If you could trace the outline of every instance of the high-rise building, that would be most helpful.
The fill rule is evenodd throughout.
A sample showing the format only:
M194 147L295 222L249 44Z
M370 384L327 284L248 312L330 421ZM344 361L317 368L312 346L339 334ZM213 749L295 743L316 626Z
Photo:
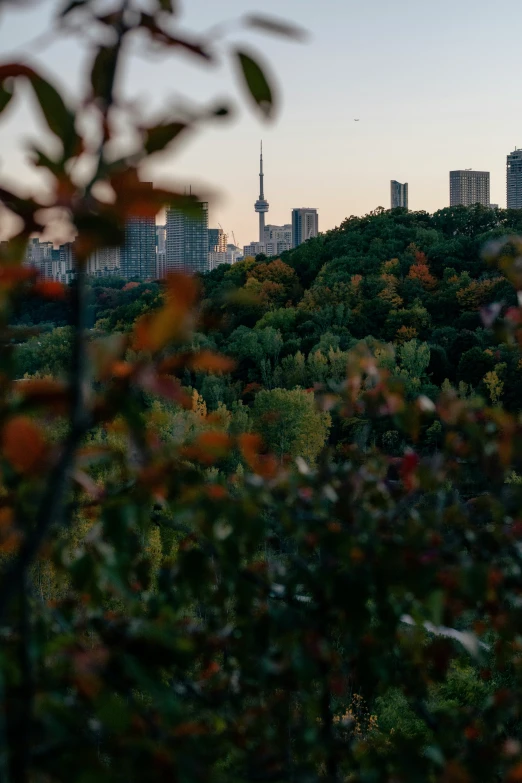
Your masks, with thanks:
M470 170L459 170L450 172L450 206L459 206L457 205L471 206L477 203L489 208L490 200L490 173L482 171L475 171Z
M225 253L226 251L228 239L228 235L224 233L223 229L221 227L217 228L208 228L208 237L209 245L208 249L209 253Z
M37 238L32 238L26 247L25 264L34 268L41 275L47 279L53 279L53 253L54 247L52 242L42 242Z
M391 184L391 209L400 208L408 209L408 183L401 183L392 179Z
M232 264L236 263L242 257L242 253L240 248L234 244L228 244L226 254L227 259L227 263Z
M74 279L76 271L76 260L74 250L74 245L71 241L60 246L58 251L56 260L53 263L53 279L64 284L68 284Z
M156 225L156 251L160 253L164 253L166 246L166 225Z
M227 264L231 265L237 262L239 258L243 257L241 250L233 244L228 244L224 253L223 251L216 252L209 252L209 270L213 270L222 264Z
M292 224L286 224L281 226L269 224L264 227L264 237L265 253L268 257L279 255L292 247Z
M243 257L254 257L261 254L266 255L266 247L265 243L253 242L243 247Z
M276 241L281 241L292 242L292 224L286 224L281 226L269 224L264 227L264 235L263 242Z
M110 247L108 248L99 248L90 256L87 262L87 273L91 276L95 277L120 276L120 248L116 247Z
M166 262L166 251L162 252L158 250L156 254L156 279L160 280L165 278L167 273Z
M292 246L296 247L309 239L318 235L318 213L316 208L294 208L292 211Z
M135 216L128 219L125 228L125 239L120 256L120 271L123 278L137 278L143 280L149 280L155 278L156 266L156 225L154 216ZM144 189L152 189L152 183L143 183Z
M522 150L516 149L507 156L507 209L522 209Z
M255 210L259 215L259 242L264 243L265 216L269 209L269 203L265 200L264 193L264 184L263 161L262 142L261 142L260 165L260 172L259 176L260 182L260 192L259 197L255 204Z
M208 209L208 202L199 202L192 206L190 212L172 208L167 210L166 235L166 272L172 272L177 271L189 274L208 271L209 266Z

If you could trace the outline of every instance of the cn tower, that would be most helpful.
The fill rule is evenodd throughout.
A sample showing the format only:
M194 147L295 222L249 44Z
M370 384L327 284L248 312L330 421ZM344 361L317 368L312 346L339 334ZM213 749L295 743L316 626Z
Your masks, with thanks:
M260 165L260 172L259 176L260 180L260 192L259 197L255 204L255 210L259 215L259 242L264 244L265 215L269 210L269 204L264 197L264 182L263 163L262 140L261 142Z

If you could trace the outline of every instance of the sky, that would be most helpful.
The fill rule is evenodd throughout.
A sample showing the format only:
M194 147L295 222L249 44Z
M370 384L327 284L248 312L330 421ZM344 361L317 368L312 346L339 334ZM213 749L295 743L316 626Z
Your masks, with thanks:
M234 119L202 125L197 133L155 164L150 174L158 184L190 185L210 195L210 225L220 225L242 245L257 239L257 219L253 205L258 196L259 142L263 138L265 169L265 196L271 205L266 222L280 224L289 222L292 207L317 207L321 231L334 228L347 216L364 214L380 206L389 207L389 180L408 181L410 208L434 211L449 204L449 170L469 168L491 171L491 201L505 207L505 154L522 145L522 103L520 99L521 49L516 43L520 12L514 0L308 0L182 0L182 27L198 33L224 21L228 31L219 68L203 67L195 58L135 58L129 63L124 94L138 101L144 116L174 113L180 100L203 106L226 101L235 106ZM42 0L34 7L7 6L0 15L0 61L20 60L40 64L74 100L80 94L85 56L78 40L65 41L47 36L35 43L35 38L47 29L56 0ZM24 189L37 185L24 151L27 141L40 133L37 115L30 107L24 91L0 123L0 180ZM276 82L279 107L273 122L263 122L246 98L225 47L239 43L260 54ZM252 11L292 20L310 32L305 44L242 29L230 21ZM99 0L109 8L112 0Z

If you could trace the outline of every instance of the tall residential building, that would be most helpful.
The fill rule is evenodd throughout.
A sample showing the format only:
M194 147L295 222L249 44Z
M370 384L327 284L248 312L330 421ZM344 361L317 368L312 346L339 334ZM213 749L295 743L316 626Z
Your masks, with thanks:
M123 278L137 278L143 280L154 279L156 270L156 226L155 217L137 216L128 218L125 228L125 241L120 253L120 271ZM143 183L144 187L152 190L152 183Z
M172 208L167 210L166 235L166 272L178 271L190 274L207 271L209 267L208 208L208 202L199 202L191 208L191 213Z
M164 253L166 248L166 225L156 225L156 251L160 253Z
M97 249L89 258L87 262L87 272L90 276L97 277L120 276L120 248L115 247Z
M223 229L221 228L208 228L208 249L209 253L225 253L226 251L228 239L228 235L224 233Z
M479 203L486 207L490 205L490 172L466 170L450 171L450 206L456 206L460 205L469 206Z
M266 247L265 243L259 242L253 242L243 247L243 258L254 257L261 254L266 254Z
M408 183L401 183L392 179L391 184L391 209L400 208L408 209Z
M232 264L236 263L242 257L242 253L240 248L234 244L228 244L227 246L226 255L227 259L227 263Z
M292 242L292 224L286 224L281 226L269 224L264 227L264 235L263 242L278 241Z
M156 254L156 279L160 280L165 278L167 273L166 260L166 251L162 252L158 250Z
M294 208L292 211L292 246L296 247L309 239L318 235L318 213L316 208Z
M522 150L516 149L507 156L507 209L522 209Z
M292 224L287 224L280 226L270 224L265 226L264 233L265 254L270 257L278 255L292 248Z
M255 204L255 210L259 215L259 242L264 243L265 217L266 214L269 210L269 203L265 200L264 193L264 184L263 161L262 142L261 142L260 165L260 172L259 176L260 182L260 192L259 197Z
M53 252L54 248L52 242L40 242L38 238L32 238L26 247L25 264L32 267L37 270L40 275L47 279L53 279Z
M74 252L74 244L70 242L62 245L59 248L55 262L53 262L53 279L64 284L68 284L74 279L76 270L76 260Z
M220 251L218 252L209 252L209 269L210 271L222 264L227 264L231 265L237 262L239 258L243 257L241 250L233 244L228 244L225 252Z

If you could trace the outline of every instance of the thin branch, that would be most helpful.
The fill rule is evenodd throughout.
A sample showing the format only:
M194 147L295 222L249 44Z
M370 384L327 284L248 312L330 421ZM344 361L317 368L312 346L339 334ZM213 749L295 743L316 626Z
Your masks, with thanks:
M7 610L13 597L19 588L21 576L29 567L36 556L50 529L54 525L58 527L68 526L72 517L70 513L65 514L65 502L75 461L75 455L80 442L90 426L90 417L87 411L87 358L85 325L86 307L86 275L83 266L79 266L74 291L74 310L75 316L73 350L71 369L71 408L69 433L65 441L63 450L49 477L46 490L41 501L33 531L25 539L18 556L7 569L0 584L0 623L4 621Z
M20 576L20 596L19 640L20 690L18 723L16 732L17 744L13 751L12 770L14 783L29 783L29 769L31 757L31 733L34 698L34 681L31 655L30 588L27 569L24 569Z

